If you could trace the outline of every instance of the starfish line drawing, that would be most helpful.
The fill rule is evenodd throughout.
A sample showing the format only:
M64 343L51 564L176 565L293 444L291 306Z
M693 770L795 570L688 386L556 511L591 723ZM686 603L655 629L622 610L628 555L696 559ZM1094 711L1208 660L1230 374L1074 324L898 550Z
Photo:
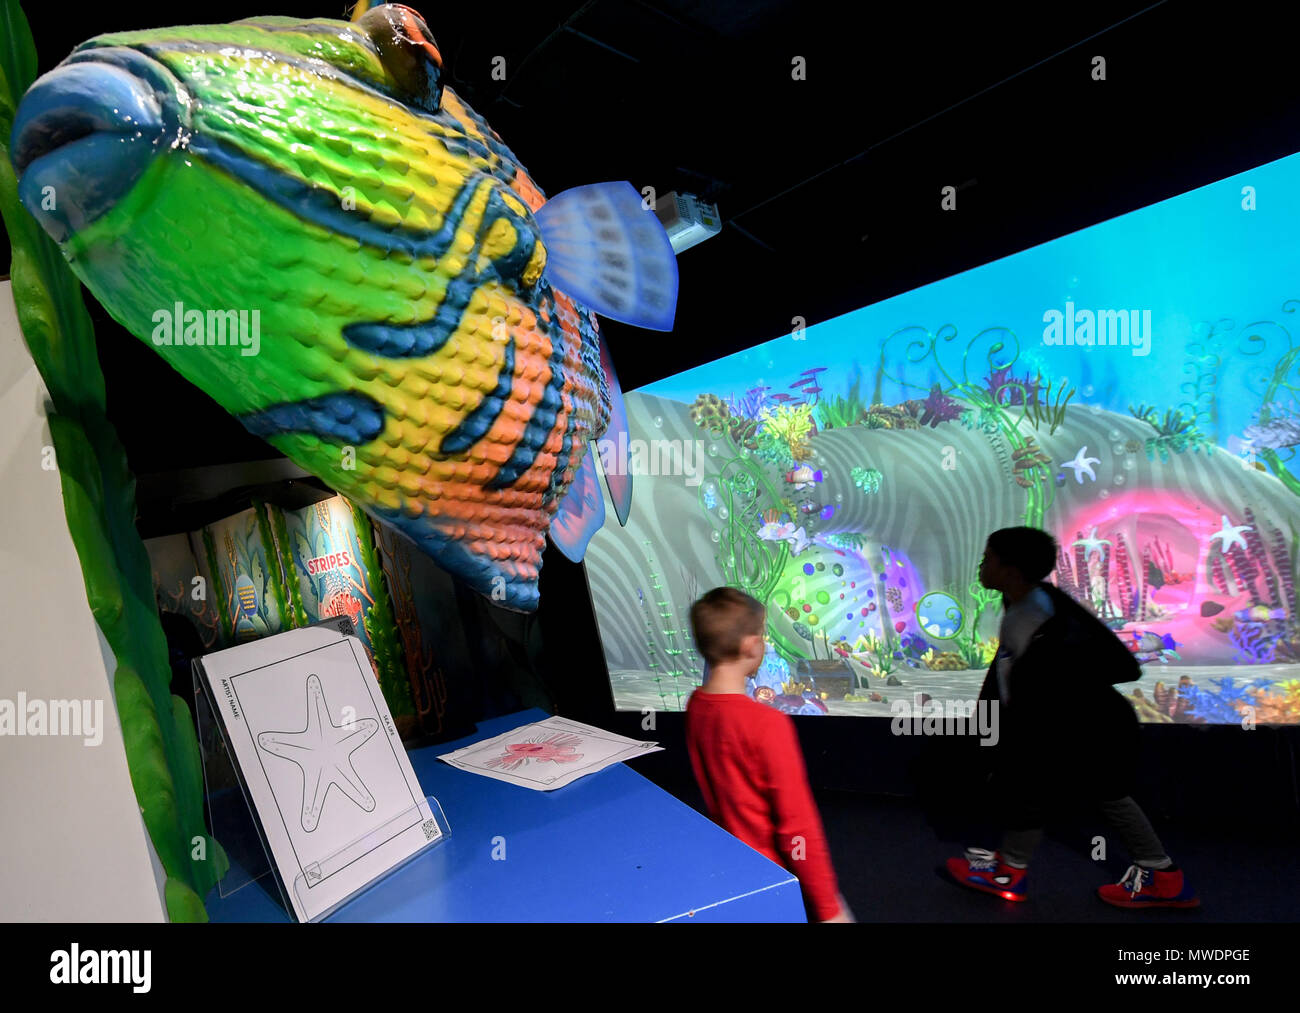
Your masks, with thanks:
M260 747L273 755L292 761L303 773L303 791L301 822L304 832L316 830L330 786L334 786L364 811L373 812L376 805L375 799L352 766L351 755L379 730L379 722L373 718L365 718L339 725L333 724L319 677L311 673L306 682L306 727L299 732L269 731L260 733L257 738Z

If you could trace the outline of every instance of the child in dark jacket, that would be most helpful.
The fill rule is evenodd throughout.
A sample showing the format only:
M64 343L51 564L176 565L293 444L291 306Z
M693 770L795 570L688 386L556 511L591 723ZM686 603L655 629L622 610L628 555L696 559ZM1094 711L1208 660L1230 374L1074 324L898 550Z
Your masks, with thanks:
M791 717L752 699L745 692L746 680L756 672L764 659L765 608L755 599L737 590L723 586L706 593L690 610L695 646L707 663L706 682L689 698L686 714L687 745L693 769L712 820L755 850L793 873L799 880L811 921L845 922L853 920L839 894L820 817L807 782L803 760Z
M1097 893L1103 901L1122 908L1195 907L1200 902L1166 852L1142 810L1129 795L1137 761L1139 725L1132 707L1113 685L1137 680L1141 673L1137 661L1110 629L1073 599L1045 580L1055 567L1058 546L1049 533L1021 526L997 531L989 537L978 576L986 588L1003 592L1005 609L998 650L979 696L999 708L1000 740L994 748L994 770L989 784L1001 806L1005 832L998 852L970 849L964 858L948 859L947 870L958 883L1014 901L1026 900L1026 871L1048 815L1064 803L1096 801L1134 861L1118 884L1102 886Z

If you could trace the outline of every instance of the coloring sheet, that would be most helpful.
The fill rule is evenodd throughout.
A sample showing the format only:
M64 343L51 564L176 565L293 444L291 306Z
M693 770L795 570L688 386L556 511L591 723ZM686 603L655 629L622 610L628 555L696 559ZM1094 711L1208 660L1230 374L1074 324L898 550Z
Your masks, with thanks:
M326 912L443 834L414 774L361 642L327 627L307 627L204 656L202 669L211 704L219 713L227 741L298 920L308 921Z
M438 758L460 769L535 790L548 791L563 787L582 777L638 755L661 750L654 742L636 740L564 718L552 717L545 720L525 725L490 739L444 754Z

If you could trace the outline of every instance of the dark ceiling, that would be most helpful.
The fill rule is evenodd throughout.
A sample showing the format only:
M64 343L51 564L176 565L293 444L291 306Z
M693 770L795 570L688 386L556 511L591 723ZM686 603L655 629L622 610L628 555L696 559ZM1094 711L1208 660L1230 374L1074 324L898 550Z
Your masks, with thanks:
M721 235L681 254L677 328L668 335L608 323L605 331L626 389L788 332L792 317L823 320L1287 154L1300 147L1300 75L1295 74L1295 33L1272 5L1114 2L1020 6L859 5L738 0L575 0L529 4L459 3L422 10L447 60L452 85L486 117L548 192L609 178L715 198L726 226ZM112 415L139 473L275 455L95 308ZM135 4L69 12L62 5L28 4L44 72L84 38L110 30L234 20L251 15L344 16L341 2L202 0L154 12ZM958 187L957 213L939 210L940 187ZM806 80L792 80L792 57L806 58ZM491 79L493 57L505 57L506 81ZM1092 59L1106 59L1106 81L1091 79Z

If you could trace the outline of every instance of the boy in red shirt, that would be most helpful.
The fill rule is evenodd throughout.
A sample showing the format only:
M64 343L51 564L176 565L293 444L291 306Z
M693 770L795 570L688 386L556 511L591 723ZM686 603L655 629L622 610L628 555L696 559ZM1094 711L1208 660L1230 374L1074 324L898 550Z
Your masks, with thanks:
M689 699L686 712L687 744L692 766L712 819L739 839L798 877L811 920L845 923L853 919L839 894L819 814L811 795L793 723L784 713L751 699L745 692L746 680L756 672L764 659L765 608L752 597L728 586L710 591L692 606L691 621L696 647L707 663L707 680Z

